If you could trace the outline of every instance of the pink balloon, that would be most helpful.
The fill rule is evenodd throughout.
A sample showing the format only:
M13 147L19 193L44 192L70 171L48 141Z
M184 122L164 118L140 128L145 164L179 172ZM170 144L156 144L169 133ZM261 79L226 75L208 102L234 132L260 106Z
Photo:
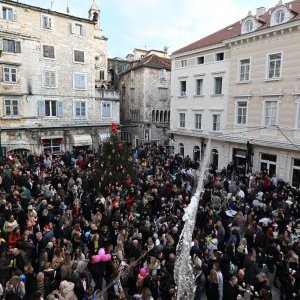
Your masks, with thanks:
M102 262L106 262L111 260L111 254L104 254L106 255L102 256L101 260Z
M96 263L100 262L101 261L101 257L98 255L94 255L92 258L93 262Z
M147 276L146 275L148 274L148 272L146 268L141 268L139 273L143 278Z
M99 249L98 254L98 255L101 259L105 254L105 250L106 249L103 248Z

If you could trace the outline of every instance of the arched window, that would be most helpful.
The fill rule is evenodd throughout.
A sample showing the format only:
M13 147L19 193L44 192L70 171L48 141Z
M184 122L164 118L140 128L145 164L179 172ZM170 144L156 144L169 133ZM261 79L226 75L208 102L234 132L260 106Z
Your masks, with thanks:
M164 122L169 122L167 120L168 116L167 115L167 111L164 111Z
M179 143L178 148L178 152L180 155L184 157L184 144L183 143Z
M252 32L253 30L254 25L252 20L248 20L245 24L245 31L248 32Z
M152 122L155 122L155 110L152 110Z
M168 122L170 122L170 111L168 111Z
M275 22L276 24L280 24L284 22L285 16L285 14L283 10L279 10L275 15Z
M160 111L160 120L158 121L163 122L163 111Z
M195 147L194 145L193 152L193 160L199 160L200 158L200 147L196 145Z
M157 109L156 114L156 122L159 122L159 111Z

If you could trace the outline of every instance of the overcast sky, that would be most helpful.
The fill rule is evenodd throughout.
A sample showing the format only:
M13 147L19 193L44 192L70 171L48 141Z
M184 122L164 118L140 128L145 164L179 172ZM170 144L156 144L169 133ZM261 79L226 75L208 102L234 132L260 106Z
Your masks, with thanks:
M171 53L180 48L205 36L231 24L247 16L249 10L255 13L257 7L263 6L268 9L278 3L278 0L96 0L98 5L101 10L101 25L104 36L108 37L108 51L109 57L118 57L123 58L135 48L141 48L154 49L163 50L164 46L169 47L168 53ZM81 17L87 18L89 8L94 0L20 0L20 2L45 8L50 8L53 1L52 9L61 12L66 13L67 1L70 9L70 14Z

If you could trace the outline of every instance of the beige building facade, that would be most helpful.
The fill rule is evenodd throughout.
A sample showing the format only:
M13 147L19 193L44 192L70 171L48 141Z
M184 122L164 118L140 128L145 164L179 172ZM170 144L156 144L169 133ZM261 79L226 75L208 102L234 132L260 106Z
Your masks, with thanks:
M115 90L110 90L107 75L107 38L103 36L100 24L100 10L94 0L88 14L89 18L85 19L12 1L3 0L0 4L1 17L0 22L0 100L1 144L8 151L22 152L30 151L39 153L43 151L55 152L85 148L97 148L109 131L109 125L113 122L119 123L119 93Z

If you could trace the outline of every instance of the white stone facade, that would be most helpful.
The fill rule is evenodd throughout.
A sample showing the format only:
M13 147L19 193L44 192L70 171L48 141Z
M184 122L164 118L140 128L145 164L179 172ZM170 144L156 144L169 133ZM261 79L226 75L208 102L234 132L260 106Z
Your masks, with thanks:
M109 130L109 125L113 122L119 123L119 95L117 91L107 90L107 51L106 46L107 40L100 29L100 11L94 3L89 12L90 19L84 19L56 12L11 1L3 0L0 4L1 15L0 22L0 74L0 115L2 144L7 150L22 149L37 152L45 151L55 152L66 150L73 150L73 147L84 147L97 148L103 137Z

